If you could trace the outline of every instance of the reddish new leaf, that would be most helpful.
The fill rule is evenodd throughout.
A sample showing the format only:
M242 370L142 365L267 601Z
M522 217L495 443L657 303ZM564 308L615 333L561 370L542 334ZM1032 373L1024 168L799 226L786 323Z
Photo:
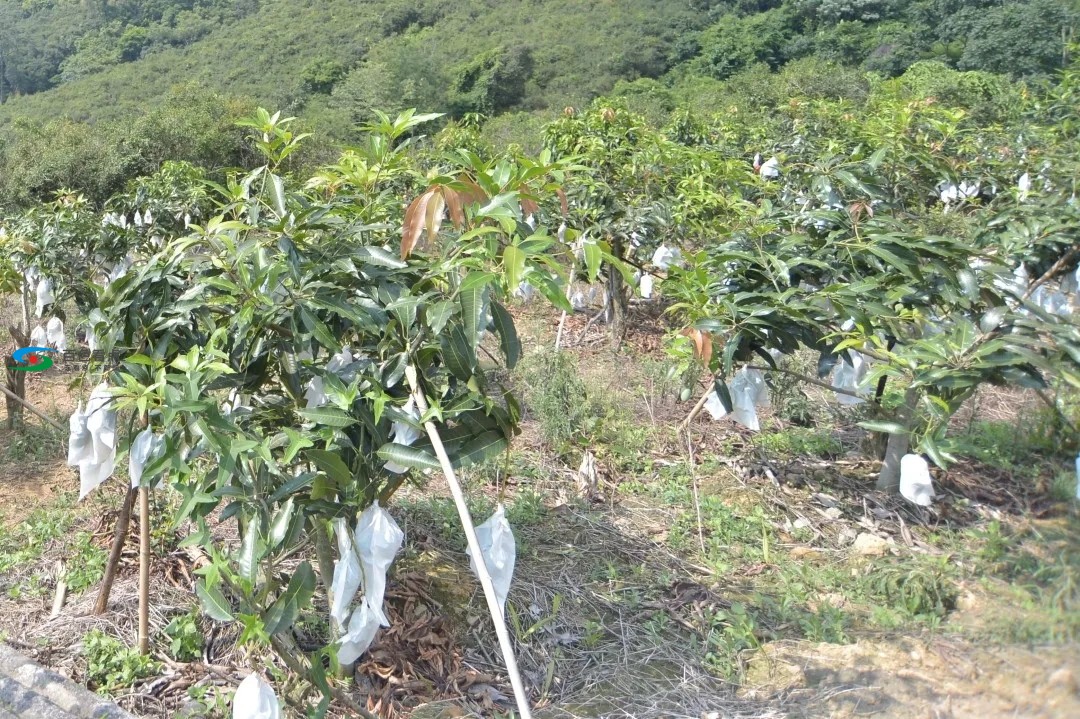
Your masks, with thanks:
M406 211L403 224L401 250L401 258L406 259L414 249L427 221L427 207L436 191L434 188L426 191L415 199L409 206Z
M536 214L539 210L539 204L530 198L521 197L519 201L521 212L523 217L527 217L531 215L535 217Z
M455 227L460 230L465 226L465 218L461 196L455 191L448 187L441 187L441 193L448 209L450 218Z
M478 184L466 175L463 174L458 177L458 181L462 183L465 187L459 194L464 205L477 204L483 204L488 200L488 196Z
M426 208L426 220L427 236L429 243L433 243L436 238L442 222L444 209L446 204L443 196L437 189L433 189L433 196Z

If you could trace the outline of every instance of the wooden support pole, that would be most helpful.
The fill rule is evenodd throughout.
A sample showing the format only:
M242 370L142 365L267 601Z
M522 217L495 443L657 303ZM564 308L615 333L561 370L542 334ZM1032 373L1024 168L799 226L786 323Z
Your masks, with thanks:
M115 527L113 540L103 579L94 608L94 614L99 615L106 611L112 587L117 571L123 548L128 532L131 513L138 493L138 489L129 489L126 495Z
M434 422L426 421L424 425L447 480L466 536L469 550L474 562L493 621L506 667L515 696L520 719L532 719L528 698L517 665L502 609L497 598L492 580L485 563L463 492ZM406 377L421 416L425 415L429 408L425 397L419 386L416 368L410 364L406 368Z
M138 488L140 511L140 556L138 638L140 654L147 655L149 651L149 567L150 561L149 488L144 485Z
M56 564L56 576L57 580L53 603L50 615L50 619L58 617L62 610L66 600L67 594L67 584L66 579L67 571L63 561L58 560Z
M560 349L562 337L567 316L567 311L563 310L558 327L555 345L556 353ZM576 256L574 262L572 262L565 295L568 302L571 298L574 278L577 269Z

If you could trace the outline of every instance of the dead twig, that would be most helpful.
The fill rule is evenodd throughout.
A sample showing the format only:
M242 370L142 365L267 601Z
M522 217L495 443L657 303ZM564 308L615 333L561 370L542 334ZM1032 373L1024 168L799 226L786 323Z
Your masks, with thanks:
M26 408L53 427L61 432L65 430L63 426L32 405L24 399L20 397L3 385L0 385L0 390L8 397Z

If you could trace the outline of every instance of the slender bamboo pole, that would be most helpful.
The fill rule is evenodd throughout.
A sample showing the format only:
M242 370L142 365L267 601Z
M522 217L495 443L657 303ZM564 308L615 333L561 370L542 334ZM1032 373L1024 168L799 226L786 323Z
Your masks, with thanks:
M56 564L57 568L57 581L52 608L50 614L50 619L55 618L60 614L65 603L67 595L67 584L66 580L67 570L62 560L58 560Z
M24 324L24 331L27 337L29 337L31 332L28 293L28 289L24 275L21 290L21 299L22 317Z
M493 621L507 670L514 692L520 719L532 719L528 698L520 675L504 617L496 595L492 580L485 563L463 492L434 423L426 421L424 425L447 480L459 515ZM425 396L419 387L416 368L410 364L406 369L406 377L421 415L427 414L428 406Z
M563 310L558 327L555 348L557 353L560 348L565 322L568 314L566 310ZM568 302L572 295L573 281L577 270L576 257L575 260L571 265L570 273L568 277L567 289L565 295Z
M150 533L149 486L143 485L138 488L140 511L140 564L139 587L139 622L138 637L140 654L147 655L149 650L149 575L150 553Z
M138 489L129 489L122 505L120 514L117 520L112 544L102 583L98 594L93 613L97 615L103 614L106 610L111 591L112 585L116 575L123 548L128 532L131 514L138 493Z

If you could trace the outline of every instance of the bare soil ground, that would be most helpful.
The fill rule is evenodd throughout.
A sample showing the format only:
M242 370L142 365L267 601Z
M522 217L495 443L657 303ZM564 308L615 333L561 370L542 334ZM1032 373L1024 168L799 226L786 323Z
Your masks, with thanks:
M580 315L569 318L563 334L599 418L588 445L554 446L544 438L541 417L529 413L509 465L483 466L465 474L466 489L479 523L499 500L506 503L518 543L518 563L509 603L511 632L538 717L962 717L1080 717L1080 588L1077 509L1051 495L1059 459L1033 455L1027 467L970 459L934 477L940 497L929 511L872 491L876 462L865 454L864 434L832 406L827 420L809 429L769 415L758 435L700 416L687 435L674 429L693 403L679 403L663 376L660 323L642 313L620 353L610 351L602 325ZM400 492L390 509L406 532L406 547L395 564L386 600L392 625L358 664L353 693L382 717L507 716L511 693L478 585L469 570L462 533L440 480ZM0 430L0 568L0 636L20 650L78 681L94 683L82 640L94 628L135 645L136 532L130 536L108 614L92 616L96 583L72 594L59 617L50 618L57 561L105 553L124 488L115 478L74 509L78 474L64 465L65 438L32 419L19 431ZM314 695L268 653L237 646L239 628L200 620L203 643L199 660L172 659L166 627L194 604L193 579L201 558L174 545L185 529L167 530L169 492L159 492L162 527L155 528L152 632L156 671L112 693L123 708L146 717L228 717L228 694L254 666L271 666L279 693L295 706L312 705ZM1029 395L988 393L957 419L956 431L980 436L984 421L1021 425L1038 404ZM29 381L27 399L63 421L79 399L67 376L55 375ZM530 345L551 344L559 316L525 309L516 314ZM312 651L327 641L325 624L314 614L300 618L294 631L299 648ZM577 468L584 448L596 453L597 481L582 495ZM804 401L825 406L824 394L808 391ZM214 533L227 541L235 532L224 523ZM47 531L51 516L61 531Z

